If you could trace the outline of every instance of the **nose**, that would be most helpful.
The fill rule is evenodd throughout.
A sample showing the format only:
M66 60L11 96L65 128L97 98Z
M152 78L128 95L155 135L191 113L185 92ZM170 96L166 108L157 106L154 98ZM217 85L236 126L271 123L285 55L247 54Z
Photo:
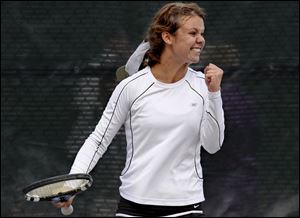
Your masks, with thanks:
M196 40L197 44L200 44L202 48L203 46L204 48L205 43L205 39L203 35L199 34L199 35Z
M205 39L203 35L199 34L197 38L197 42L199 43L203 43L204 44L205 43Z

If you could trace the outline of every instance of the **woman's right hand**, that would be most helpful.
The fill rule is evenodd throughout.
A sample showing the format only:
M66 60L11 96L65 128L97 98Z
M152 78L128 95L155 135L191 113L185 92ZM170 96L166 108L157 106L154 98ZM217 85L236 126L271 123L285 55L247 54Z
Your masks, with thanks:
M75 196L74 194L73 196L68 199L67 201L61 202L51 201L51 203L52 203L54 207L59 208L67 208L73 203Z

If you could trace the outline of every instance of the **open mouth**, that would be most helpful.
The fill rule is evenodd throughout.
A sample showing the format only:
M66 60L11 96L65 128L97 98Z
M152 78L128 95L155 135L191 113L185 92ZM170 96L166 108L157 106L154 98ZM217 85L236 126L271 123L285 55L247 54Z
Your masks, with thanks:
M195 51L200 53L202 49L203 48L191 48L191 50Z

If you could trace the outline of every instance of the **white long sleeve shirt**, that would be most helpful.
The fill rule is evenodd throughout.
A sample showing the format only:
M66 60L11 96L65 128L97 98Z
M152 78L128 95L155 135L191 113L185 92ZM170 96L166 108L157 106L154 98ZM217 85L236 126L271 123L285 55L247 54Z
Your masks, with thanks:
M141 204L175 206L191 204L204 201L202 170L200 162L200 149L202 145L210 153L215 153L220 149L223 142L225 129L221 95L220 91L212 93L208 91L204 78L204 74L189 68L184 78L172 84L166 84L156 80L152 73L150 66L146 68L120 82L113 93L96 128L86 140L76 157L70 173L89 173L104 153L119 129L124 123L127 143L127 152L126 163L120 177L121 185L119 189L121 196L128 200Z

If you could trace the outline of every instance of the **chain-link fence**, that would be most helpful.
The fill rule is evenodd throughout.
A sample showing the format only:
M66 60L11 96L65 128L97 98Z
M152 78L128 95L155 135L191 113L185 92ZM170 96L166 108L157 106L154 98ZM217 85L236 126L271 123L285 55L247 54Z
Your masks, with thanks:
M124 65L130 55L142 39L152 16L166 2L142 1L135 2L117 1L98 2L89 1L1 1L1 216L60 216L60 212L48 203L37 203L24 202L21 188L38 179L68 173L77 152L86 138L94 129L115 86L115 72L118 67ZM222 87L222 92L226 123L225 141L222 150L212 156L202 151L202 160L204 175L205 200L204 207L207 216L299 216L299 1L269 1L202 1L198 4L205 8L208 15L205 23L206 29L206 47L196 68L208 62L216 63L225 71ZM115 138L104 156L92 172L94 183L91 188L76 199L74 216L114 216L118 198L119 175L125 163L125 131L121 129Z

